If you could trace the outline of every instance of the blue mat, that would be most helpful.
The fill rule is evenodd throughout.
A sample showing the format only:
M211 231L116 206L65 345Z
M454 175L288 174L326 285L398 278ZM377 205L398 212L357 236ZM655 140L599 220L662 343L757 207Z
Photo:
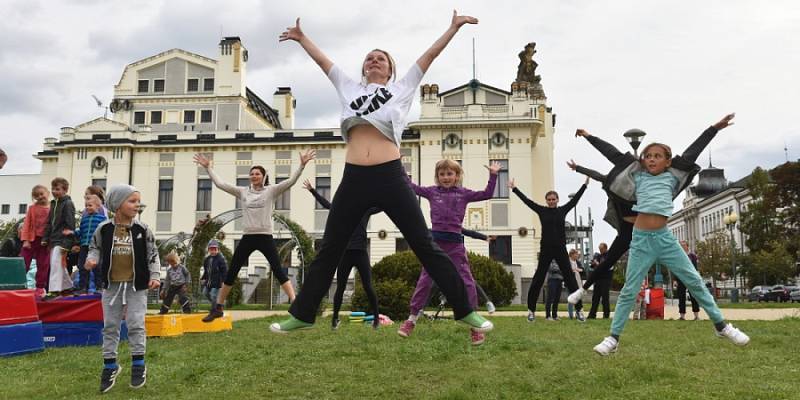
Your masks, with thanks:
M0 326L0 356L10 356L23 354L40 351L44 349L42 325L40 321L20 324Z
M49 323L43 324L43 333L44 343L46 347L85 346L92 346L102 344L102 338L103 322L76 322L74 323Z

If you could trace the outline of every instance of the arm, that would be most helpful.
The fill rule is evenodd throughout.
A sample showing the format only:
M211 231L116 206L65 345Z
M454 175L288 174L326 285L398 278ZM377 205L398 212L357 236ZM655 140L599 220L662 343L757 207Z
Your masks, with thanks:
M160 285L160 267L161 269L158 250L155 244L155 239L152 231L148 228L146 228L146 244L147 252L148 268L150 275L150 280L149 285L150 289L157 289Z
M293 40L299 43L306 52L320 67L327 76L334 63L303 33L303 32L300 26L300 18L297 18L295 27L288 27L279 37L279 43L288 40Z
M207 259L208 258L204 259L202 267L202 274L200 278L200 280L201 282L207 280L208 278L208 267L207 269L205 265L207 260Z
M192 281L190 272L189 271L185 266L182 266L183 270L184 278L185 276L186 285L188 285L190 286Z
M611 162L616 165L625 154L609 143L588 133L588 132L582 129L578 129L575 135L584 137L597 150Z
M32 215L31 208L29 206L24 219L21 233L20 238L23 242L32 242L35 238L35 229L33 225L33 220Z
M512 189L513 193L517 195L520 200L531 209L537 213L544 208L544 207L534 202L525 196L514 184L513 180L509 181L509 185Z
M300 168L294 171L290 178L280 183L273 185L273 189L275 192L275 196L280 194L287 190L296 183L303 171L307 163L311 160L315 158L316 151L312 149L307 151L304 153L300 153Z
M94 233L90 242L89 249L85 263L85 268L89 270L94 269L97 265L100 259L100 252L102 248L102 238L101 229L96 229Z
M735 116L735 113L727 115L721 120L708 128L680 155L685 159L693 163L694 163L702 152L716 135L721 130L733 124L732 120Z
M71 200L66 203L62 211L62 217L64 222L64 226L66 230L71 231L67 234L74 234L76 229L75 210L74 204Z
M486 200L492 198L496 183L500 167L499 163L494 162L491 167L487 167L490 172L490 176L487 185L483 191L470 191L467 197L469 202Z
M229 184L221 180L216 174L211 167L205 169L207 170L209 176L216 187L238 198L241 196L241 191L238 187Z
M47 216L47 220L42 238L42 244L45 245L49 242L49 239L53 228L52 223L53 213L55 212L54 208L56 207L51 206Z
M468 16L459 16L454 9L450 25L443 35L433 43L433 44L416 62L424 74L426 72L435 58L441 53L461 27L465 24L477 24L479 19Z
M488 236L476 231L471 230L464 228L462 228L461 233L465 236L480 240L487 241L488 241Z
M420 186L414 183L406 173L405 175L407 182L412 189L416 195L429 199L431 195L433 189L432 188Z
M321 195L312 187L308 189L315 198L317 202L319 202L324 208L329 210L331 207L331 203Z
M590 178L598 181L604 183L607 177L607 176L600 173L594 170L581 166L574 162L574 160L570 160L567 164L569 168Z
M587 184L585 182L572 199L562 207L565 213L571 210L578 202L587 188ZM588 176L587 179L588 181Z

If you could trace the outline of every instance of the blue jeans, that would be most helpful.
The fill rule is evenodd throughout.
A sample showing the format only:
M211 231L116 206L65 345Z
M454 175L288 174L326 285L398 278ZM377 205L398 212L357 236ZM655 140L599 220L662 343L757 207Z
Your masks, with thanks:
M629 316L642 283L650 267L657 263L667 266L677 278L685 284L690 293L698 302L714 323L721 323L724 319L711 294L705 287L704 282L684 251L668 229L665 227L658 230L652 231L641 230L634 228L627 266L625 283L619 295L611 326L611 334L620 335Z
M212 309L215 307L218 294L219 290L219 288L215 288L207 287L207 286L203 288L203 293L209 301Z

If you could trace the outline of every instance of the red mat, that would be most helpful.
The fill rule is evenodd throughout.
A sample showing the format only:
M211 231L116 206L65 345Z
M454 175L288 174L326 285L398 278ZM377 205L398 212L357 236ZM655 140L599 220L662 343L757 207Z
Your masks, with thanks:
M0 326L5 325L20 324L30 322L34 322L39 320L34 290L2 290L0 293Z
M98 297L87 299L54 299L37 302L39 319L44 323L86 322L94 322L103 321L103 313L101 299Z

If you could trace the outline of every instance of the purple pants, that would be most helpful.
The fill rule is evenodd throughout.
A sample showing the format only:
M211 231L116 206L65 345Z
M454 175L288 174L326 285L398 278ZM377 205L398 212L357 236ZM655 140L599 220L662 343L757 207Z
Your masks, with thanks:
M452 261L463 281L468 295L469 304L473 309L477 309L477 295L476 284L471 272L465 249L463 243L457 243L441 241L434 241L449 257ZM424 307L428 301L433 284L432 280L424 268L422 268L410 305L410 315L417 315Z
M35 258L37 265L37 271L35 279L37 288L42 288L47 289L49 280L49 275L50 255L47 246L41 246L41 237L37 237L32 241L30 242L31 248L22 248L20 256L23 257L26 267L26 271L30 269L31 261Z

